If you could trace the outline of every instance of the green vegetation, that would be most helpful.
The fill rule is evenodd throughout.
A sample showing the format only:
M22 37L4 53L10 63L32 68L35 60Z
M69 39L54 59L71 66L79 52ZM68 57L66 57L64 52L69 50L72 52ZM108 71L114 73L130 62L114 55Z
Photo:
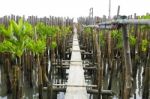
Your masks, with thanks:
M12 92L12 99L19 99L24 95L22 95L23 80L23 75L27 77L25 78L29 80L28 81L31 88L35 82L32 81L33 78L33 72L37 71L35 72L38 74L34 75L34 76L38 75L39 98L42 99L42 90L43 84L47 85L48 70L47 65L48 61L51 61L51 63L55 62L56 58L55 55L57 56L60 51L62 51L58 48L63 48L63 54L65 54L65 45L63 45L66 41L67 36L71 34L72 30L71 25L66 25L68 26L62 25L48 25L43 22L37 22L33 25L27 21L26 21L21 18L16 20L18 21L13 20L9 20L8 24L0 24L0 54L5 58L0 60L4 62L1 64L5 66L2 67L5 68L7 77L6 83L7 88L7 92ZM50 76L51 75L53 67L50 72ZM39 70L35 70L35 66ZM56 51L57 49L58 53ZM63 44L61 43L64 42ZM11 75L13 76L8 76Z

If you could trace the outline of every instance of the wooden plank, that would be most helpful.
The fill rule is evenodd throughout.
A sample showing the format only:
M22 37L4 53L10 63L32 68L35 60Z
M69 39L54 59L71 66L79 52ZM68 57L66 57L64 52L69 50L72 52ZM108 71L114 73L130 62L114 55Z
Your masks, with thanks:
M65 86L70 87L97 87L97 85L85 85L87 84L81 85L74 85L62 84L53 84L53 86L63 86L67 87Z
M101 93L103 95L105 95L112 96L116 94L111 90L102 90ZM66 92L66 88L63 88L53 87L53 91L58 92ZM96 89L87 89L87 93L90 94L98 94L98 90ZM43 87L43 90L46 91L47 91L47 87Z
M113 96L115 93L111 90L101 90L100 94L104 95ZM94 94L98 94L98 90L96 89L87 89L87 93Z
M62 60L62 62L82 62L82 60ZM75 50L74 52L76 52ZM79 53L80 53L80 52L79 51Z
M84 73L81 57L81 52L79 51L73 51L76 50L80 50L78 41L77 36L77 32L76 28L74 28L74 32L73 43L72 50L73 48L70 64L71 62L70 66L68 80L67 85L74 85L83 86L87 85L85 83ZM88 99L87 90L86 92L86 87L75 87L77 86L71 87L67 86L65 97L65 99Z
M70 51L79 52L85 52L85 50L72 50Z
M83 67L84 70L96 70L98 68L96 67ZM69 69L70 66L56 66L56 68Z
M102 90L100 94L105 95L112 96L116 94L111 90ZM58 92L66 92L66 88L61 88L55 87L57 88L53 88L53 91ZM98 90L96 89L87 89L87 93L92 94L98 94ZM43 87L43 90L46 91L47 91L47 87Z
M98 68L96 67L83 67L84 70L96 70Z

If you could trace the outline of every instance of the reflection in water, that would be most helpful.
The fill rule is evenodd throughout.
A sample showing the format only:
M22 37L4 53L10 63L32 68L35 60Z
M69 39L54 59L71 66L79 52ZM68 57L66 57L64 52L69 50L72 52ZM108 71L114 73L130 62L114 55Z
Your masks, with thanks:
M64 99L64 94L65 96L64 92L59 92L57 95L57 99Z
M139 65L137 71L136 78L134 78L133 86L131 98L129 99L142 99L142 82L141 84L143 77L142 76L143 70L143 66ZM121 88L123 82L121 73L123 72L121 71L120 70L117 74L117 76L115 75L117 71L115 69L114 71L112 83L112 89L115 94L117 94L112 98L115 99L119 99L119 96ZM108 83L107 83L110 78L109 74L110 76L110 74L108 71L107 74L104 79L104 87L105 85L104 89L107 89Z
M138 83L137 82L138 86L138 95L141 96L142 96L142 82L143 76L142 78L143 70L144 70L143 66L140 66L138 70L138 75L137 79Z
M140 68L138 70L138 74L137 78L138 84L137 82L138 88L137 93L139 96L140 98L142 95L142 82L143 76L142 76L144 68L142 67L144 66L140 66Z
M137 70L137 74L135 79L134 82L134 86L133 84L134 88L133 90L134 90L133 96L129 99L142 99L142 82L141 84L143 77L142 76L143 70L143 66L139 65Z

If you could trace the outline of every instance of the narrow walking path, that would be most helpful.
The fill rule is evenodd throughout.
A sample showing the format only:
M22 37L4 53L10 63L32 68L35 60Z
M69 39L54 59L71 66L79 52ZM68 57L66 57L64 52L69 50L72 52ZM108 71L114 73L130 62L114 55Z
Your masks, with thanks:
M73 38L72 53L71 60L70 64L69 73L67 85L68 85L66 90L65 99L88 99L88 97L85 85L86 85L85 83L84 72L82 64L81 56L80 47L79 49L79 44L77 36L77 31L75 27L74 30L74 34Z

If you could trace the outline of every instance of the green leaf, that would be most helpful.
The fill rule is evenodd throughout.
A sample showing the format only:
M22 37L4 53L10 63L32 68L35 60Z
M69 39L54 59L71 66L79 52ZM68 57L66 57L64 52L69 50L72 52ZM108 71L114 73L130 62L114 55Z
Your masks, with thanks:
M18 27L20 31L22 30L24 23L23 25L23 20L24 19L20 18L18 23Z
M26 22L24 24L24 31L26 36L33 37L34 34L32 25L30 23Z
M25 33L26 29L25 26L23 22L22 18L20 19L19 20L18 24L16 24L18 23L13 20L11 20L11 23L13 28L14 34L19 41L23 38L22 37L26 35L26 31Z
M103 32L100 32L100 36L99 34L100 38L99 36L100 41L100 45L103 46L105 45L105 40Z
M21 57L23 53L23 50L21 49L16 49L16 55L19 57Z
M37 53L40 53L41 54L42 52L43 54L46 48L46 42L43 40L38 40L36 43L36 49Z
M38 37L46 36L46 25L45 27L44 23L38 23L36 26L38 35L40 36Z
M36 41L35 41L31 39L28 40L28 45L27 43L26 48L34 53L39 54L45 53L44 52L46 48L46 44L45 40L39 39Z
M53 49L57 47L57 45L55 41L52 41L51 48Z
M129 37L129 41L131 46L134 46L136 43L136 38L130 34Z
M85 33L91 33L91 29L90 28L86 28L84 29Z
M123 43L122 32L121 32L117 30L113 30L111 34L112 38L116 40L116 48L122 48L123 47Z
M10 25L12 25L14 32L17 33L19 32L19 27L17 23L13 20L11 20L10 23Z
M142 41L142 46L141 44L142 48L142 51L145 52L147 51L149 42L147 42L149 41L145 39L143 40Z
M29 38L28 37L26 47L27 49L32 51L33 53L34 51L34 42L35 44L34 40L33 40Z
M13 28L11 24L7 27L9 28L5 28L2 24L0 27L0 30L2 34L3 35L7 37L11 37L13 34Z
M4 40L1 44L0 42L0 52L5 52L14 53L14 48L13 44L9 41L8 40Z

